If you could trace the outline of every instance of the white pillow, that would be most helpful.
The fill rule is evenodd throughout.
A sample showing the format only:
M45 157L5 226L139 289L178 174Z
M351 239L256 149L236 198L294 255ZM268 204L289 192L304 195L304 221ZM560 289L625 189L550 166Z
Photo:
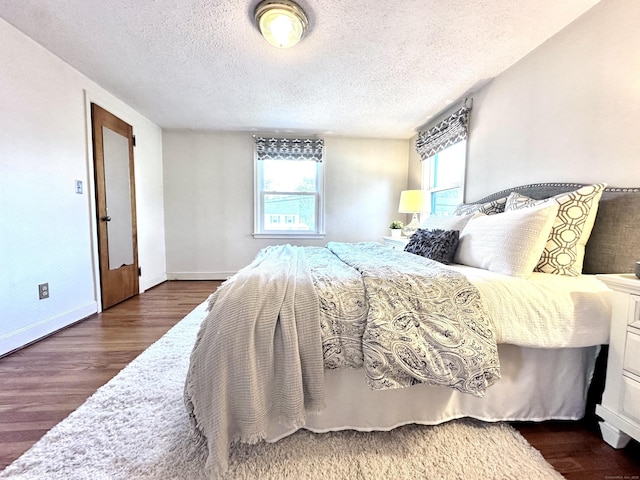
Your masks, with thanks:
M468 221L472 218L474 214L462 216L454 215L456 216L448 216L430 215L423 219L420 225L421 229L431 230L438 229L447 231L454 230L462 231L466 225Z
M555 202L548 205L536 206L526 209L516 210L494 215L486 215L479 212L473 216L460 234L458 249L454 258L454 262L517 277L529 277L539 260L558 212L559 205Z
M600 199L606 184L602 183L586 186L571 192L559 194L547 199L537 201L515 192L511 193L508 198L505 210L510 211L550 202L556 202L559 206L558 213L545 246L535 270L546 273L574 276L581 275L586 244L590 236L595 220Z

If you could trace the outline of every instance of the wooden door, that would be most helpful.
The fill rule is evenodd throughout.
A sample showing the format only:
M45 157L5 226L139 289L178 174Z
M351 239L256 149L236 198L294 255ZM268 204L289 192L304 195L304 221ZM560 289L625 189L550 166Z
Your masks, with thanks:
M139 293L139 279L134 178L133 133L131 126L95 104L91 103L97 220L98 232L98 246L102 308L106 309Z

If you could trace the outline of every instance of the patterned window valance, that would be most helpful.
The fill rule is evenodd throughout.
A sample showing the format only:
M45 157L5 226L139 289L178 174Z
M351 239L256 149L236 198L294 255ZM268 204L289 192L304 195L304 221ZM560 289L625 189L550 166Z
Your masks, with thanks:
M307 139L273 138L255 137L257 160L310 160L322 162L324 141L323 139Z
M426 131L419 132L416 142L416 150L423 162L432 156L450 146L467 138L469 115L471 107L464 106L432 128Z

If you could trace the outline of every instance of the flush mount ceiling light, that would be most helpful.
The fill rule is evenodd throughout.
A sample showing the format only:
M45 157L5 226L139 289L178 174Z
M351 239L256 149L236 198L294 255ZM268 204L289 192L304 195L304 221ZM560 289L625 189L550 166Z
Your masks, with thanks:
M254 18L259 29L264 38L272 45L279 48L290 48L299 42L303 37L307 30L308 22L306 15L302 8L292 1L286 0L263 0L257 6L254 13Z

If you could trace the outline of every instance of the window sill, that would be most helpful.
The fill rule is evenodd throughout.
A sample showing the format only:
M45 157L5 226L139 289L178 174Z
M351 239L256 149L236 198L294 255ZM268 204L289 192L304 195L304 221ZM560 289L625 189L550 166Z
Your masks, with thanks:
M324 233L316 234L318 233L252 233L253 237L257 239L321 239L325 237Z

